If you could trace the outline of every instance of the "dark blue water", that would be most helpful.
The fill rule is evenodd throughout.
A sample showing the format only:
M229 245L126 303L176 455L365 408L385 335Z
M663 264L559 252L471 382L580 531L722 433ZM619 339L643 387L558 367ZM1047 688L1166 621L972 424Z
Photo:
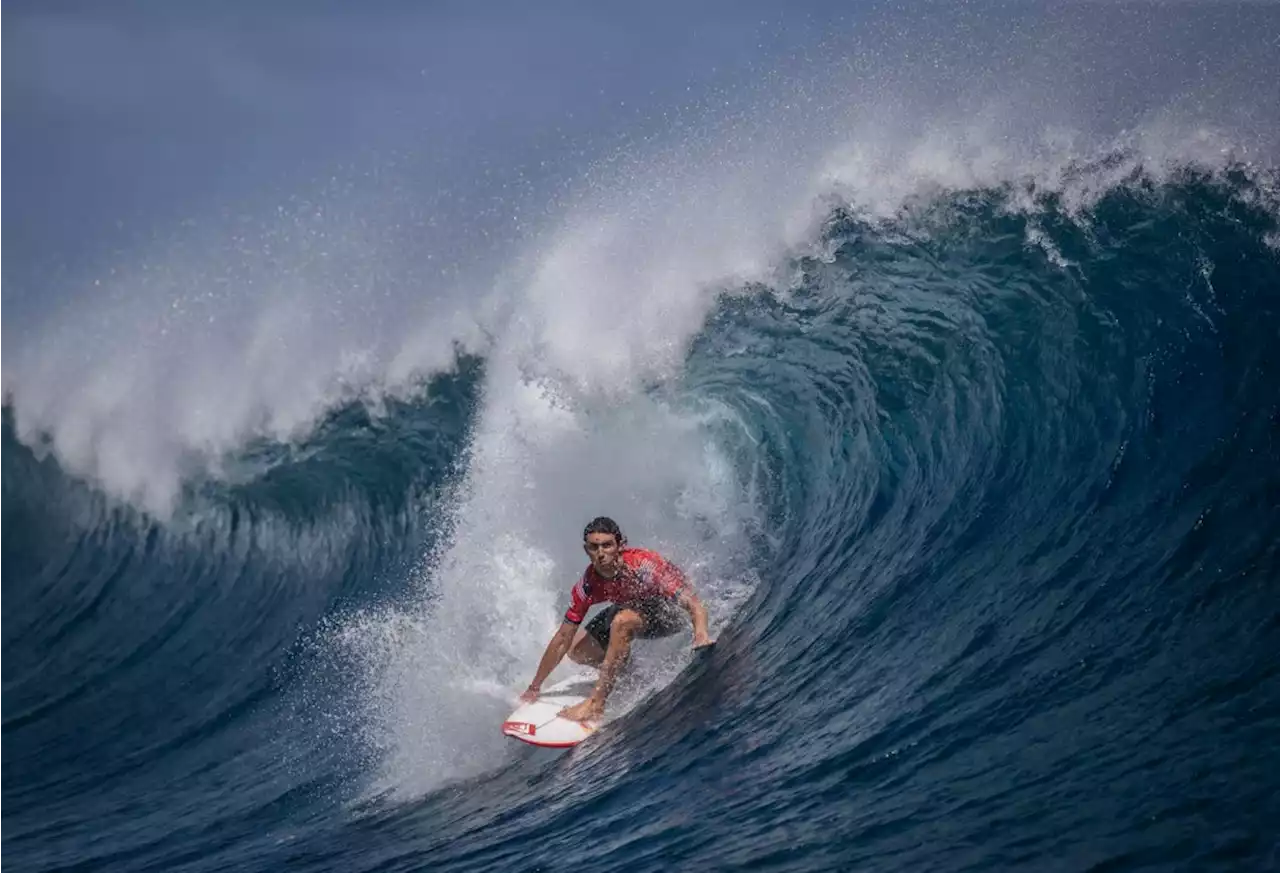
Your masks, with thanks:
M1138 169L1083 205L1020 185L937 191L885 219L835 205L776 281L727 285L672 368L635 395L528 407L502 353L467 356L402 399L337 404L306 437L241 446L220 475L189 475L170 514L150 512L65 469L48 443L20 433L22 396L6 400L3 439L3 853L11 870L993 870L1255 870L1280 868L1280 230L1274 172L1232 163L1212 171L1190 164L1156 175ZM502 741L496 725L530 673L581 562L577 531L599 511L617 515L635 543L664 549L692 568L715 607L716 650L692 664L679 643L649 662L607 729L574 752L550 754Z

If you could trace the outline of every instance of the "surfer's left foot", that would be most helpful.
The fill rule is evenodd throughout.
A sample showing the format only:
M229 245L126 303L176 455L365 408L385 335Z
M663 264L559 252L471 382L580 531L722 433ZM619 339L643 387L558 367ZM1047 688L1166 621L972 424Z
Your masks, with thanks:
M563 718L574 721L583 722L598 721L603 715L603 706L595 703L589 699L564 709L558 714Z

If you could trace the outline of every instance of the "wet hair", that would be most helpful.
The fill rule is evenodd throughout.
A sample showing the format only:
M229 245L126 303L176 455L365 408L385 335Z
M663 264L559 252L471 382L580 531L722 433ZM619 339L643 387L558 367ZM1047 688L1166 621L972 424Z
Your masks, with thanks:
M584 542L591 533L612 534L620 547L625 545L626 539L618 525L614 520L608 517L601 516L594 519L584 528L583 535Z

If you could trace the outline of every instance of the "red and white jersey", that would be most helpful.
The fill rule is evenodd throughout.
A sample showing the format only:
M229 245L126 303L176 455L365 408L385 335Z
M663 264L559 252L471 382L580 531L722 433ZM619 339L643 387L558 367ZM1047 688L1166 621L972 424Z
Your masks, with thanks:
M685 576L679 568L655 552L638 548L623 548L620 554L621 566L617 575L611 579L599 575L592 565L588 567L572 590L571 604L565 614L565 621L576 624L582 623L591 605L606 602L625 604L654 598L675 599L686 583Z

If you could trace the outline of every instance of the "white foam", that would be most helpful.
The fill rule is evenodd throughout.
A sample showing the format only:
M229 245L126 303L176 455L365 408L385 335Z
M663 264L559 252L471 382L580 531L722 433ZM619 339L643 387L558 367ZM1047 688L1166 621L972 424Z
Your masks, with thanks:
M581 526L596 514L612 514L628 527L635 543L655 547L689 568L708 596L726 602L712 565L741 546L732 533L750 507L737 505L736 485L723 473L723 463L707 464L709 447L697 421L643 394L596 404L551 381L522 375L517 367L491 369L467 474L454 505L453 538L421 580L421 601L414 614L424 631L411 642L375 658L379 744L387 750L383 787L408 796L495 765L507 748L497 729L502 714L482 699L477 687L518 689L527 683L568 602L568 592L586 564L580 545ZM709 541L706 522L726 535Z
M416 390L423 378L452 366L456 347L487 351L494 340L516 370L556 380L588 394L627 394L641 381L671 377L719 293L756 281L785 285L774 272L791 252L821 255L820 224L838 204L878 219L897 216L907 204L942 191L1006 186L1012 208L1036 212L1038 195L1054 190L1077 215L1140 171L1157 180L1188 163L1214 170L1257 153L1257 147L1173 112L1156 113L1122 133L1099 139L1001 100L979 111L935 113L922 118L896 111L896 100L861 98L846 106L789 104L707 125L594 170L523 253L507 252L510 262L428 273L379 246L370 227L339 209L279 214L259 230L268 242L256 250L240 237L167 247L130 265L115 264L86 279L79 304L10 340L3 377L21 439L33 443L45 438L65 468L161 515L171 510L184 478L194 472L217 474L222 459L252 439L296 440L336 403ZM364 275L379 275L392 291L381 295Z
M453 366L455 342L476 348L483 342L475 320L457 308L425 323L407 314L398 333L382 332L358 311L326 307L323 287L311 294L287 281L273 287L222 289L196 264L180 262L102 280L83 304L54 318L20 344L11 342L4 372L6 394L12 394L18 437L35 445L45 440L65 469L160 516L170 514L184 478L196 473L217 475L225 457L258 437L287 442L305 435L326 411L353 398L414 390L422 378Z

